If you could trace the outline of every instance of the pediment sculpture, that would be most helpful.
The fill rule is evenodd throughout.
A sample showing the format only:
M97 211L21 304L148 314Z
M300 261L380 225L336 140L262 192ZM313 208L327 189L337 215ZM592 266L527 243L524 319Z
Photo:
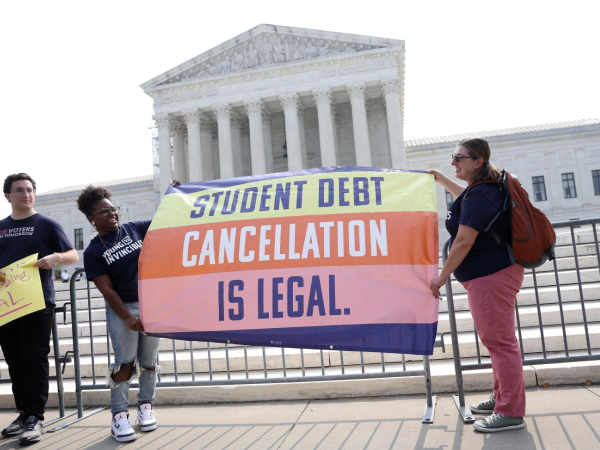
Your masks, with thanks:
M338 41L299 36L292 36L272 34L266 34L248 40L202 62L167 80L163 84L176 83L184 80L225 74L260 67L273 65L302 60L322 57L335 54L352 53L384 47L377 45Z

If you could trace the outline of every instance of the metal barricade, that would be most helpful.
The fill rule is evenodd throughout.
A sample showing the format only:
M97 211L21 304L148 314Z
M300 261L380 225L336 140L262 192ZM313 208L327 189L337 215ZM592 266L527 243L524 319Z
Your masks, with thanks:
M600 345L592 346L591 332L600 333L600 323L588 322L588 309L597 310L600 287L600 256L597 226L600 222L600 218L554 223L553 226L557 232L556 259L543 265L539 269L525 270L525 280L516 302L516 332L522 355L522 365L537 365L600 360ZM470 331L458 330L455 301L450 277L445 286L458 393L453 397L463 421L469 423L475 421L470 409L465 405L463 379L463 371L491 368L491 363L482 354L475 326ZM459 347L459 333L465 342L471 335L475 345L475 354L461 354ZM449 241L443 247L443 262L447 260ZM522 301L519 306L519 297Z
M158 364L163 367L168 363L169 371L160 370L157 387L177 387L309 382L417 376L424 376L426 403L422 423L433 423L436 399L432 392L429 356L381 354L357 352L331 351L269 347L252 347L243 345L215 344L201 342L161 339ZM108 389L104 375L111 363L112 349L106 325L94 315L101 316L104 310L104 299L100 296L92 299L90 284L88 280L87 285L87 306L78 310L81 315L88 313L84 326L89 328L89 355L82 357L76 291L74 285L71 286L71 317L73 333L74 362L78 418L56 427L54 432L106 408L99 408L84 415L82 393L87 390ZM104 326L104 334L94 333L94 327ZM339 358L339 366L325 361L330 358ZM79 269L71 276L75 277L84 270ZM132 388L138 387L138 383L131 383ZM99 334L103 336L101 343L97 338ZM85 365L85 373L81 372Z

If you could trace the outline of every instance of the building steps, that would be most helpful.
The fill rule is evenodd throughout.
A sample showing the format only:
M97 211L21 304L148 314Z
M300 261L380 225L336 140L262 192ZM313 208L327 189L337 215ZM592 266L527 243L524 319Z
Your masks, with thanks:
M543 349L540 337L543 330L546 353L557 356L564 354L566 341L571 355L587 354L588 339L592 353L600 353L600 274L593 233L583 228L575 230L576 247L571 246L571 233L557 233L556 262L548 262L534 272L526 269L523 287L517 297L522 343L526 359L540 355ZM377 373L381 371L382 355L378 353L366 353L332 350L287 349L210 343L210 364L213 380L226 379L264 378L265 362L269 378L283 377L284 365L287 376L302 376L302 366L306 375L341 374L343 357L343 370L347 373ZM76 283L77 327L81 356L81 371L84 384L91 384L95 374L97 385L103 384L112 349L107 346L105 303L99 291L91 283L89 291L92 298L88 304L86 280ZM209 352L207 343L162 339L159 350L162 381L180 381L209 379ZM442 300L438 322L438 340L443 332L444 350L437 346L430 358L434 392L446 392L456 389L455 384L447 300ZM460 353L464 364L477 361L478 352L475 339L473 320L470 315L465 291L461 284L452 279L452 286ZM529 385L535 385L540 373L547 373L550 380L578 380L587 373L600 378L597 362L560 365L562 372L545 371L548 366L526 366L526 378ZM409 355L382 354L387 371L399 370L404 364L407 370L422 370L422 356ZM398 393L424 392L422 376L388 380L383 384ZM65 325L61 313L58 317L58 333L61 355L73 350L71 316L68 310ZM490 371L464 372L465 388L490 388L491 379ZM70 300L69 284L56 283L58 306ZM70 362L65 368L65 387L69 392L73 384L74 366ZM327 396L320 383L300 383L307 394L311 390ZM7 385L0 384L0 405L11 399L9 393L3 393ZM0 352L0 370L2 378L7 378L7 366ZM488 362L487 351L480 343L479 356L483 362ZM588 324L587 337L583 323L582 302L585 307ZM534 285L538 285L539 311L537 306ZM559 294L564 318L564 338L559 299ZM100 390L97 398L105 398L108 392ZM94 345L94 367L91 354L92 337ZM51 373L54 373L54 360L50 358ZM567 370L574 365L580 367L579 371ZM352 386L363 386L367 380L362 381ZM553 273L555 263L559 274ZM92 323L87 323L91 312ZM576 264L574 257L576 251L578 259ZM543 327L539 327L541 314ZM280 391L281 398L287 397Z

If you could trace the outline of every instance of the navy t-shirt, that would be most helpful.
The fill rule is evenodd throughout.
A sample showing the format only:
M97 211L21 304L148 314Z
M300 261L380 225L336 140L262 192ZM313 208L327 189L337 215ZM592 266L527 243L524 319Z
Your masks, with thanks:
M62 226L52 218L37 213L27 218L16 220L10 217L0 220L0 269L21 259L36 253L40 259L54 253L63 253L73 248ZM55 294L52 276L52 269L40 269L41 286L47 306L53 305L55 301Z
M137 221L120 225L120 235L118 230L103 236L101 241L99 235L94 238L84 252L84 264L86 275L89 280L102 275L108 275L112 282L113 288L125 303L138 302L138 261L142 246L142 242L150 225L151 221Z
M456 279L461 282L489 275L511 266L510 258L506 247L498 245L490 234L483 232L494 216L502 209L506 194L500 189L500 185L495 183L487 183L478 185L471 189L465 197L466 189L455 201L448 212L445 224L447 229L451 236L450 241L451 246L458 232L459 225L464 225L480 231L471 249L463 261L454 272ZM508 212L503 212L492 225L492 229L506 242L510 242L511 236Z

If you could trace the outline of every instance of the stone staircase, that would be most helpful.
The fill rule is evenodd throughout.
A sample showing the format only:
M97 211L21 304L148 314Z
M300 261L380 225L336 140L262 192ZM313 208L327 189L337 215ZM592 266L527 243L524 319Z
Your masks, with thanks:
M522 344L527 358L541 358L543 349L540 336L543 329L547 357L564 356L566 340L570 355L586 355L588 338L592 354L600 354L600 273L593 235L590 228L579 228L575 232L579 271L576 267L570 232L558 232L556 251L556 274L553 261L536 270L535 282L532 271L526 271L524 284L517 298ZM291 377L349 374L382 372L382 358L386 372L423 369L421 356L372 353L329 351L250 347L240 345L177 341L162 338L159 350L162 382L210 381L209 366L214 380L265 378L265 365L270 378ZM282 399L363 395L377 395L424 392L423 377L409 377L371 380L283 383L273 383L250 386L159 388L161 401L180 403L219 400ZM81 372L84 384L103 384L109 356L103 298L91 283L89 291L91 296L88 309L87 281L77 282L78 337L81 355ZM436 346L431 361L433 392L456 391L452 349L446 299L440 302L438 341L443 333L444 349ZM600 361L546 366L526 366L526 385L560 382L580 383L588 380L600 382ZM469 312L465 290L454 280L452 285L460 350L463 364L476 363L478 355L472 318ZM465 389L488 389L492 386L491 370L464 371ZM58 333L61 355L73 350L71 316L69 311L64 325L62 314L58 315ZM64 373L67 404L74 403L74 365L69 362ZM84 400L93 404L107 404L108 390L101 390L94 395L84 391ZM57 306L69 301L68 284L57 283ZM0 406L11 407L12 403L9 386L0 384ZM0 373L3 379L8 375L6 363L0 352ZM479 353L482 362L489 362L487 350L480 344ZM587 336L583 322L582 301L587 315ZM539 309L536 304L534 283L538 285ZM564 336L559 303L559 291L564 319ZM51 373L55 373L54 360L50 359ZM56 390L56 383L51 382L51 389Z

